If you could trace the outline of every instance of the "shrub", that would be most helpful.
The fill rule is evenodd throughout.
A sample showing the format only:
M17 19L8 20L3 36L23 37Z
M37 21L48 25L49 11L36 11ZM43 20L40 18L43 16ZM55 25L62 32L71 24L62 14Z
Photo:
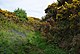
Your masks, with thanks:
M46 38L47 36L52 37L50 36L51 35L52 35L53 37L52 42L56 43L57 45L58 43L58 46L64 49L69 50L67 51L71 54L71 52L75 51L73 52L76 52L72 54L78 54L77 53L78 49L80 49L79 46L80 48L80 43L79 45L80 41L77 43L77 41L74 42L76 42L74 46L73 39L75 39L75 35L77 38L80 33L80 12L79 14L80 10L80 1L78 0L77 1L75 0L74 1L73 0L71 4L70 4L66 2L64 5L60 6L59 6L55 3L52 4L47 7L49 8L46 8L45 12L46 14L45 19L42 21L46 21L51 24L49 25L51 26L49 30L50 31L47 33ZM50 18L51 19L53 20L53 25L55 26L52 26ZM48 34L49 32L50 35L49 36ZM46 34L45 31L44 33ZM48 40L49 42L49 37ZM57 24L54 24L55 23ZM44 29L43 30L44 32Z
M16 15L17 16L20 18L26 18L27 20L27 12L26 14L25 10L19 8L15 10L14 11L14 12Z

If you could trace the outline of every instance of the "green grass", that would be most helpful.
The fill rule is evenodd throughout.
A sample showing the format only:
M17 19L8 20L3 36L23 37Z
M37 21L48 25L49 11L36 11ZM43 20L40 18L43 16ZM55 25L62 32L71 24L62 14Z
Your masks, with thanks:
M29 39L30 37L29 41L30 40L29 44L30 43L35 46L33 48L35 47L35 49L31 50L30 54L68 54L66 52L55 45L54 44L50 44L46 43L47 42L43 39L42 38L40 34L40 32L36 32L31 34L30 35ZM36 48L37 48L38 49L36 49ZM37 53L36 51L37 50Z
M46 42L42 37L39 31L34 31L34 28L33 30L31 26L26 26L23 24L17 24L13 22L5 20L2 21L0 21L0 54L68 54L66 52L55 45L53 44L54 45L50 44L47 44Z

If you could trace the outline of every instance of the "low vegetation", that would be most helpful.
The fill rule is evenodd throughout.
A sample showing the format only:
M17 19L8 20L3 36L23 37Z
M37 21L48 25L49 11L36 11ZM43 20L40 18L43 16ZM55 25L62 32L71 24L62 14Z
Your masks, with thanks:
M39 27L41 23L40 20L41 19L37 19L33 17L28 17L28 20L21 21L18 16L17 16L13 13L3 10L0 10L1 11L0 14L0 54L50 54L54 53L61 54L66 54L66 52L62 49L61 49L55 45L48 44L45 40L41 34L41 32L39 30L40 27ZM7 14L7 16L4 15ZM59 50L58 52L56 51ZM11 15L13 16L10 16ZM13 17L14 16L16 17Z
M79 54L80 52L80 1L78 0L74 0L70 3L65 2L65 3L59 6L58 5L60 4L54 3L53 3L46 8L45 11L46 15L41 19L43 20L33 17L27 17L27 13L22 9L19 8L13 12L10 12L6 10L1 10L0 8L0 54Z

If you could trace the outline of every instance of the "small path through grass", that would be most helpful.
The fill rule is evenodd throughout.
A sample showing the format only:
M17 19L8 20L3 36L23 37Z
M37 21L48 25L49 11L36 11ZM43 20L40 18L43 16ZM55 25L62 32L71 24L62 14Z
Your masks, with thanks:
M23 37L24 37L28 36L26 34L13 29L10 31L12 32ZM27 32L26 31L26 33L27 33Z

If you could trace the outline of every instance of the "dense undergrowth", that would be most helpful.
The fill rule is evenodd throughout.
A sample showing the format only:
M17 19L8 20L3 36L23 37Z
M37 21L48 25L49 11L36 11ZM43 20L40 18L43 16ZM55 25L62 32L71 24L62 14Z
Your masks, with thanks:
M73 0L70 4L66 2L65 3L64 5L58 6L57 3L54 3L48 6L49 7L45 9L45 11L46 15L41 19L43 20L38 19L34 17L28 17L24 14L22 17L20 13L17 17L16 13L7 11L8 10L1 10L0 8L0 54L79 54L80 52L80 1L78 0ZM22 13L25 12L25 11L22 11L23 12ZM20 10L19 12L21 13L21 12ZM18 14L18 10L17 13ZM21 19L20 17L21 16ZM25 19L24 17L25 16Z
M42 18L44 19L42 21L44 22L45 20L45 24L42 25L45 25L41 28L44 28L40 30L44 32L42 33L46 38L49 43L53 43L58 45L60 48L65 49L68 53L69 54L80 54L80 0L73 0L72 3L68 4L70 3L65 2L65 4L61 6L59 6L55 3L52 4L48 6L49 7L45 9L46 16Z
M41 23L40 20L33 17L28 17L28 20L24 19L25 20L18 19L20 18L15 15L15 14L8 11L2 10L0 10L0 54L66 54L66 52L62 49L61 49L55 45L51 44L48 44L45 40L41 34L41 32L39 30L40 27L39 27Z

